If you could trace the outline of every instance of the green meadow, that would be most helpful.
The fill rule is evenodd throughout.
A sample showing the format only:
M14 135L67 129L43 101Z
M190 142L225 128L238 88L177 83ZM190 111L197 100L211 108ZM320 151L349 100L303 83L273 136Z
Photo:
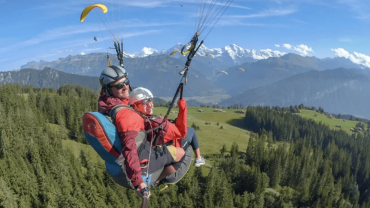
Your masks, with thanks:
M225 144L228 150L235 141L238 145L240 151L245 151L248 143L250 132L242 128L240 128L245 114L235 113L235 109L221 109L226 112L214 112L214 108L201 108L205 112L198 112L199 107L188 107L187 112L188 126L192 126L194 124L200 128L196 131L198 138L201 151L201 154L215 154L220 152L221 147ZM301 113L296 114L305 118L314 120L323 124L327 125L332 129L337 130L341 129L350 134L354 133L349 129L356 127L355 126L358 121L354 121L346 120L344 123L343 119L328 118L323 114L310 110L305 110L301 109ZM99 158L93 149L88 145L77 143L71 140L63 140L65 146L72 150L75 154L77 156L82 148L83 149L93 156L93 161L97 161ZM155 107L154 114L164 116L169 108L163 107ZM178 108L173 108L172 111L177 111L176 113L170 113L168 118L173 119L177 117L178 113ZM60 131L61 127L54 124L49 124L53 131ZM342 128L334 127L341 124ZM67 132L66 128L63 132Z
M239 149L242 151L246 149L248 142L250 132L244 129L235 126L243 119L246 114L234 113L235 109L223 109L224 112L212 112L215 110L212 108L201 108L205 112L198 112L199 107L188 107L187 114L188 126L191 126L193 123L197 126L199 126L199 130L196 130L200 146L201 154L211 154L218 153L224 143L229 150L234 142L235 142L239 145ZM163 116L167 113L167 108L163 107L155 107L154 114ZM172 119L176 118L178 113L170 113L169 118ZM178 108L173 108L173 110L178 112Z
M196 132L198 137L200 149L202 155L213 154L219 153L222 146L224 143L229 151L233 142L238 143L240 151L245 151L247 146L250 132L236 126L241 122L245 115L246 114L234 113L234 109L223 109L224 112L213 112L214 108L202 108L205 112L198 112L198 107L188 107L187 111L188 125L190 127L193 123L200 127ZM79 157L80 151L82 150L89 155L92 162L97 163L98 161L103 162L103 161L90 145L82 144L68 139L63 141L64 147L72 151L76 157ZM154 114L164 116L167 111L167 107L155 107ZM49 124L50 128L59 133L62 127L54 124ZM208 175L210 168L206 166L202 169L203 175ZM170 113L169 118L172 119L176 118L178 113ZM213 161L206 160L207 163L213 165ZM173 108L173 110L178 112L178 108ZM192 167L189 171L193 171ZM65 128L63 131L67 131Z
M218 154L221 148L224 143L229 151L232 145L235 141L239 147L239 151L245 151L248 143L250 132L240 127L241 127L245 114L235 113L235 109L221 109L226 112L214 112L214 108L201 108L205 112L198 112L199 107L188 107L187 112L188 126L192 126L194 124L200 128L196 132L198 137L200 149L202 155L213 154ZM301 113L296 114L305 118L314 120L323 124L327 125L332 129L339 130L340 128L334 126L341 125L343 130L349 134L353 134L349 129L354 127L358 121L354 121L346 120L344 123L343 119L328 118L323 114L309 110L301 110ZM79 157L80 151L82 150L89 155L92 162L97 163L98 161L103 162L103 160L101 159L90 145L78 143L72 140L67 139L63 141L64 147L70 149L76 157ZM164 116L169 108L163 107L155 107L154 114ZM63 127L53 124L49 124L53 131L60 132ZM173 108L172 111L177 111L177 112L168 114L170 119L174 119L178 116L178 108ZM202 168L204 176L209 173L209 167ZM212 166L213 162L210 160L205 161ZM66 129L62 130L62 131L66 133Z
M301 116L304 118L312 119L316 121L316 122L320 122L323 124L327 125L332 129L337 130L341 129L348 133L348 134L352 134L353 132L349 129L354 128L359 121L355 121L339 119L332 117L334 118L328 118L326 115L318 113L318 112L310 110L304 110L302 109L300 110L301 112L297 114ZM336 125L339 125L343 128L336 127ZM367 126L366 123L365 126Z

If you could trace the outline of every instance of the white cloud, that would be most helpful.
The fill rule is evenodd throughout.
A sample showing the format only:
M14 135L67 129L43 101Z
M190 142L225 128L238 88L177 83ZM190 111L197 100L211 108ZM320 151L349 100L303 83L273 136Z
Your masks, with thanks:
M297 11L297 9L293 8L287 8L289 9L285 9L279 10L280 9L272 10L266 10L258 13L245 15L229 15L226 17L233 18L261 18L275 16L283 16L298 12Z
M82 45L85 47L90 47L86 44Z
M205 2L223 6L228 1L219 1L219 2L211 0L202 1L196 0L187 0L185 5L183 0L141 0L139 1L118 1L115 3L120 4L125 6L136 7L150 8L159 7L166 7L173 6L175 1L176 3L177 1L176 7L178 4L178 6L182 5L187 6L190 4L202 4ZM251 8L237 4L233 3L231 3L229 7L244 9L250 10ZM106 1L107 3L112 4L112 2L110 1Z
M335 49L330 49L335 52L335 55L339 57L343 57L348 59L350 56L349 52L345 50L342 48L339 48Z
M238 19L230 17L224 16L226 17L222 17L218 22L216 26L236 26L234 25L241 26L255 27L274 28L288 28L292 26L282 23L273 23L269 24L263 23L251 23L247 22L243 19Z
M304 45L303 44L295 46L294 45L294 50L298 52L300 55L307 56L312 55L314 52L312 48L307 46L308 45Z
M293 47L289 44L283 44L282 47L287 49L289 50Z
M331 51L334 51L336 56L341 57L343 57L350 60L354 63L362 65L370 68L370 56L361 53L355 52L352 53L354 54L349 53L349 52L342 48L337 48L335 49L331 49Z
M275 44L275 47L280 47L280 45L279 44Z
M81 55L85 55L85 53L83 52L80 53Z
M367 0L337 0L338 3L341 4L345 5L352 11L358 15L356 17L359 19L370 19L370 10L369 1Z
M56 52L58 53L71 53L75 51L76 50L72 50L66 49L64 50L60 50Z
M288 49L288 50L292 50L299 54L299 55L304 56L309 56L313 54L314 52L312 48L307 46L307 45L302 44L298 45L294 45L296 46L289 44L283 44L282 47Z
M74 35L92 32L97 32L101 29L102 30L109 30L106 28L100 28L93 24L84 24L84 26L78 25L64 27L56 28L50 30L44 31L35 37L25 41L17 43L8 47L0 48L0 53L6 52L14 49L18 47L29 46L42 43L48 41L59 39L64 39ZM175 22L171 23L147 23L135 20L133 21L122 21L126 25L123 27L128 28L145 27L149 27L154 26L152 27L167 25L171 24L175 24ZM157 34L161 32L158 30L147 30L149 31L137 32L125 33L119 37L120 33L115 34L120 38L134 37L136 35L140 35L140 36L144 35ZM110 25L110 29L113 33L117 29L122 29L122 22L118 22Z

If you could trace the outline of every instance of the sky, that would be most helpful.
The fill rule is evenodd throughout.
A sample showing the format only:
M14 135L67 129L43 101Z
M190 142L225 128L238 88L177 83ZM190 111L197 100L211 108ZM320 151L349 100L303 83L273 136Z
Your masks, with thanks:
M196 30L196 26L204 0L103 0L99 1L87 0L65 0L61 1L39 0L0 0L0 63L0 71L16 70L29 61L53 61L69 55L84 54L96 52L115 52L106 47L113 47L112 36L123 39L124 50L129 53L138 53L145 47L155 48L159 51L170 48L178 43L188 43ZM209 48L221 48L231 44L235 44L245 49L270 49L278 51L322 58L340 56L370 67L370 0L234 0L220 19L216 23L214 27L210 24L201 35L202 40L205 36L204 45ZM109 11L105 14L98 8L93 9L86 18L84 22L80 22L80 14L86 6L99 3L105 4ZM216 5L222 6L228 0L213 0L220 3Z

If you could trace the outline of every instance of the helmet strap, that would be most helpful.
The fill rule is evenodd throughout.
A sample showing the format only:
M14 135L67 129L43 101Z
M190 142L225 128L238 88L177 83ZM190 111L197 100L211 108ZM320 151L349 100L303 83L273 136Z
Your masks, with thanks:
M107 97L112 97L110 88L108 86L104 86L106 87L103 87L103 91L104 91Z

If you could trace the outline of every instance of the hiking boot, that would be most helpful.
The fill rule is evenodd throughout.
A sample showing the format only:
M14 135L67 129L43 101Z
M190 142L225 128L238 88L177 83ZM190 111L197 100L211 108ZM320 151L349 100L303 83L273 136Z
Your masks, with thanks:
M200 159L196 158L195 158L194 162L194 166L198 167L205 164L205 160L202 155Z

